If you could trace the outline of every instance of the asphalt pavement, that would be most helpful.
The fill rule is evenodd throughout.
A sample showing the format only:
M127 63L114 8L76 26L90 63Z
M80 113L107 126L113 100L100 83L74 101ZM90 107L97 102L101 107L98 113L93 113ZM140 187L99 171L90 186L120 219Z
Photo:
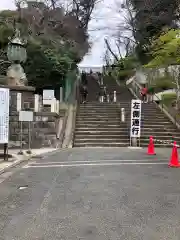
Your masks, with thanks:
M5 240L79 240L83 239L90 240L137 240L141 239L146 240L179 240L180 232L180 169L169 168L168 163L170 156L170 150L166 149L159 149L156 156L148 156L143 149L134 150L125 148L106 149L102 148L88 148L86 149L68 149L54 152L46 155L42 158L33 159L29 162L12 169L0 176L0 239Z

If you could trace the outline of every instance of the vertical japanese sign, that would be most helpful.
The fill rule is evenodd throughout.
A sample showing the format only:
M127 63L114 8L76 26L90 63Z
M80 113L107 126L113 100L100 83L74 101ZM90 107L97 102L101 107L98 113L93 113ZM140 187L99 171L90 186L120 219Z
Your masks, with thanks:
M140 138L141 130L141 100L132 100L131 103L131 129L130 135L131 139L133 137Z
M0 88L0 144L8 143L9 137L9 97L10 99L9 93L9 89L5 88Z

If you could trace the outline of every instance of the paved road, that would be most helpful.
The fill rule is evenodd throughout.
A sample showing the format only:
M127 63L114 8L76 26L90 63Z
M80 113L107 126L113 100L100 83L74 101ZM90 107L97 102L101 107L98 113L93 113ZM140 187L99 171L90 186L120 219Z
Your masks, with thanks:
M131 240L135 239L152 240L178 240L180 235L180 169L174 169L168 168L169 150L159 150L156 156L150 157L145 154L143 150L113 149L71 149L56 152L47 156L42 159L35 159L24 166L13 169L0 177L0 239L5 240L78 240L82 239L91 240ZM24 186L24 189L18 189Z

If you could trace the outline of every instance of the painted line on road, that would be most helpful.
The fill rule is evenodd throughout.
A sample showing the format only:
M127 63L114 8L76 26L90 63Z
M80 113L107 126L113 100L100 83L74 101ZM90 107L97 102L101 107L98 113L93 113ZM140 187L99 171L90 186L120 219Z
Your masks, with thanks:
M146 162L150 161L148 162L155 161L169 161L165 159L161 160L153 159L135 160L136 159L130 160L113 160L115 159L111 160L112 159L108 160L104 160L100 159L102 160L94 160L90 161L92 160L84 161L85 160L77 161L61 161L57 162L59 161L53 162L32 162L27 165L49 165L56 164L54 165L59 164L57 165L62 164L71 164L92 163L102 163L106 162L110 163L123 162Z
M93 163L71 164L60 164L44 165L27 165L22 168L49 168L66 167L73 167L90 166L112 166L129 165L167 165L167 162L151 162L153 163L147 162L121 162L117 163Z

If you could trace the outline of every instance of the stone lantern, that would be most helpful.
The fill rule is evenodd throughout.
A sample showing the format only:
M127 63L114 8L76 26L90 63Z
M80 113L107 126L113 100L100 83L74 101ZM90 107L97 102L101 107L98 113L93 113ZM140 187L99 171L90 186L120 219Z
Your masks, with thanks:
M8 45L7 51L7 55L8 59L11 63L11 65L8 69L7 74L7 84L11 86L22 86L26 85L27 81L26 75L21 65L21 63L23 63L26 61L27 57L26 46L26 42L21 39L20 32L17 28L14 36L10 41Z

